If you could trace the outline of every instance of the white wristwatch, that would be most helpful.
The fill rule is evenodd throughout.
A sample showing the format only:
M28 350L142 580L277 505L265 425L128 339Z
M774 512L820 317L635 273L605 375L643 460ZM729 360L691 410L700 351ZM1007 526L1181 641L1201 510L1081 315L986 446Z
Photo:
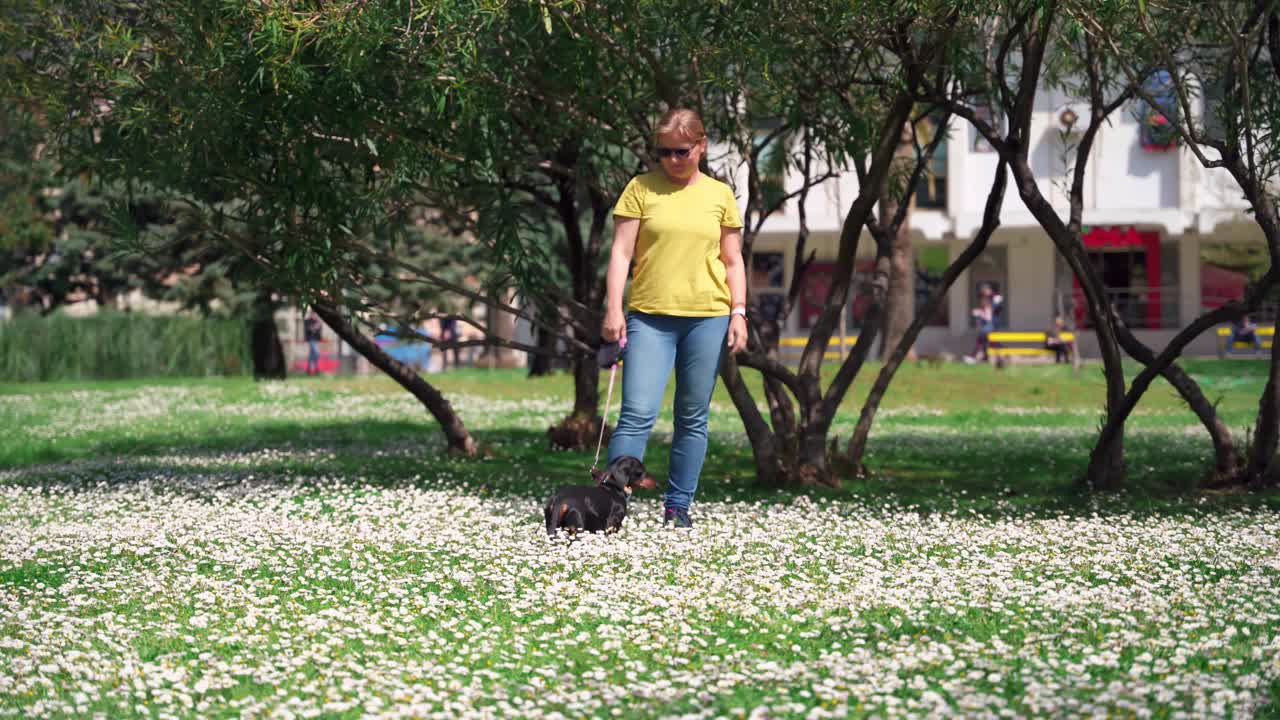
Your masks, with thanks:
M746 318L746 308L743 306L738 306L731 309L731 315L737 315Z

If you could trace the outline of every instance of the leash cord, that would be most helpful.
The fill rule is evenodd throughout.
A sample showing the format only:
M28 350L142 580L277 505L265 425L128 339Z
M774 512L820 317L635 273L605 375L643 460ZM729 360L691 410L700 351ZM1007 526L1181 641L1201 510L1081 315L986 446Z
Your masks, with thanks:
M601 421L601 427L595 457L591 470L596 470L597 468L602 446L604 432L607 422L607 418L611 404L611 399L618 365L616 363L610 367L610 376L605 409Z

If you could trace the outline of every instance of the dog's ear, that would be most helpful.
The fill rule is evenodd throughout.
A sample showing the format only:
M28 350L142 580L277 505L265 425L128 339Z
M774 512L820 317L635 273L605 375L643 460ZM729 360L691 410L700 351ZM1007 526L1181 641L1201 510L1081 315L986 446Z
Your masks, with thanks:
M619 456L610 464L609 473L615 475L624 487L638 487L646 489L654 489L657 484L655 479L648 474L641 460L633 456Z
M624 472L629 486L638 487L645 489L652 489L656 487L656 480L649 474L640 460L632 457L627 457L625 466L619 468L620 471Z

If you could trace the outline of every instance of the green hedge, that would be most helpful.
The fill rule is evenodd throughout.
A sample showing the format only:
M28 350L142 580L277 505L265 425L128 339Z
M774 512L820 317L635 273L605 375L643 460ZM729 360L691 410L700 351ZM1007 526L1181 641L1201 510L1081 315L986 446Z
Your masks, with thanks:
M0 322L0 381L9 382L209 376L214 375L244 375L252 372L248 322L235 319L209 319L193 316L156 316L134 313L104 312L88 317L70 317L58 314L45 317L22 314Z

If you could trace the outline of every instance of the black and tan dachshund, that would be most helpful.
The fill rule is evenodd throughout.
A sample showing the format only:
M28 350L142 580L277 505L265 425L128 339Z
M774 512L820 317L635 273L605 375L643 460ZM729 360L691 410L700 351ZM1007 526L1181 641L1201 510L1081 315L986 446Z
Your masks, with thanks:
M582 532L617 532L626 516L629 496L634 488L652 489L656 487L656 480L647 473L641 461L633 456L620 456L612 461L603 472L593 472L598 482L595 486L565 486L558 489L547 502L544 512L547 534L553 537L560 528L571 534Z

